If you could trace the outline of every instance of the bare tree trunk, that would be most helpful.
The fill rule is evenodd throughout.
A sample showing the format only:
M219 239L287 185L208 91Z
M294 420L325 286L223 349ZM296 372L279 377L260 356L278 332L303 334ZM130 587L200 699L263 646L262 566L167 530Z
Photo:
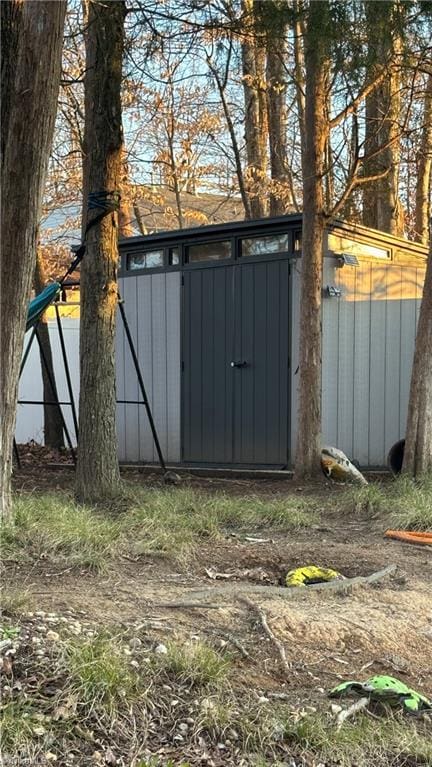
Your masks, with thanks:
M255 27L254 0L243 0L243 8L247 25L247 33L242 43L242 60L243 82L245 105L245 134L247 161L248 190L252 217L264 217L267 213L267 206L266 195L264 191L267 172L267 153L266 148L268 127L267 126L267 114L265 90L265 51L257 37Z
M180 229L184 228L184 220L181 199L181 194L179 184L174 148L174 113L172 109L170 117L170 128L167 132L167 140L172 176L173 189L175 194L178 224Z
M122 152L122 171L120 185L120 190L121 196L119 212L119 236L124 238L133 236L134 232L132 223L134 215L133 212L133 208L129 194L129 172L127 159L125 150L123 145Z
M143 220L143 219L139 206L139 202L136 202L133 207L135 218L136 221L141 235L147 235L148 231Z
M66 2L59 0L54 3L44 0L28 0L24 3L16 0L1 2L2 39L2 67L1 71L2 107L2 207L1 220L2 242L0 283L1 339L0 362L0 516L6 518L12 515L11 494L12 445L15 427L18 381L24 337L27 307L36 260L36 239L41 210L43 188L53 134L60 78L63 31Z
M81 270L80 377L79 444L75 494L79 500L85 502L102 501L118 494L120 477L117 455L115 373L115 322L117 307L118 224L116 213L111 212L90 230L87 236L87 250ZM109 3L90 0L86 43L85 116L85 186L91 194L118 191L121 178L122 144L120 88L121 88L125 6L123 0L113 0Z
M326 119L327 109L328 65L326 36L328 32L329 2L310 2L304 43L305 70L306 74L304 151L302 155L303 195L303 229L302 236L299 371L299 401L295 466L295 475L298 480L308 477L321 475L320 461L321 447L321 311L323 242L325 221L324 214L324 192L323 188L324 152L329 132L329 125Z
M287 141L287 89L285 65L287 56L286 49L286 34L287 28L286 24L277 30L270 30L267 35L267 67L266 72L269 145L271 177L276 187L270 195L270 215L278 215L283 214L293 207L292 197L290 191L291 186L289 177L290 173L288 162Z
M225 92L231 56L231 50L230 48L224 80L222 80L216 68L212 63L210 58L207 56L207 64L216 81L231 141L240 193L244 209L246 219L253 218L251 204L248 193L242 165L240 150L238 144L233 121L231 115Z
M49 372L49 376L43 362L42 353L40 353L40 357L43 387L43 398L44 402L52 402L58 397L57 390L53 393L50 382L50 377L55 384L55 375L53 361L52 350L50 340L48 323L45 314L41 317L38 328L38 334ZM44 403L44 444L51 448L59 449L64 447L63 425L61 416L58 407ZM45 287L47 282L45 274L42 255L38 248L36 258L36 264L34 278L34 284L36 293L40 293Z
M304 139L306 130L305 119L305 88L304 65L304 56L303 43L304 25L300 17L302 6L302 0L293 0L293 9L295 14L294 23L294 54L295 68L294 66L297 107L300 135L302 156L305 150Z
M415 352L412 372L405 445L403 470L412 476L417 477L432 472L432 231L430 241L430 247L416 338Z
M324 151L325 161L324 171L325 175L324 181L325 185L325 205L327 212L332 209L334 202L334 179L333 156L330 131L329 130ZM331 111L330 94L328 94L327 103L326 116L325 118L329 123Z
M400 64L401 40L394 28L393 15L397 3L369 0L365 4L368 33L368 43L371 59L371 79L375 78L384 67L389 72L378 87L366 98L366 122L365 155L370 157L365 163L365 176L373 176L382 173L383 177L365 186L363 198L363 223L367 226L401 237L404 231L403 213L398 194L401 133L400 125L401 99L400 93L401 83Z
M415 216L416 228L416 240L426 245L428 244L429 225L429 221L431 213L431 190L432 168L432 74L428 74L424 101L423 126L419 155L417 175Z

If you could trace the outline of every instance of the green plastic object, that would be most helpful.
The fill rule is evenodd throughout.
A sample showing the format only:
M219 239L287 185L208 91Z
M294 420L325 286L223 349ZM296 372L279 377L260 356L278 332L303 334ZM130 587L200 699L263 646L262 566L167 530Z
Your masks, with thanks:
M58 282L54 282L45 287L43 291L29 302L27 316L26 327L26 331L35 325L43 313L59 294L62 286Z
M374 701L383 701L393 706L402 705L403 709L408 713L417 714L432 710L432 702L428 700L425 696L410 688L406 684L395 678L384 675L378 675L368 679L363 683L356 681L349 681L342 683L330 691L329 697L342 697L345 695L355 694L367 696Z

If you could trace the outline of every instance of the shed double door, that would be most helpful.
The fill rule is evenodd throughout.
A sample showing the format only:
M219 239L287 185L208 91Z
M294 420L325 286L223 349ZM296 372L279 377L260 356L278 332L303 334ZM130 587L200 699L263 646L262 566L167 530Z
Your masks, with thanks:
M183 431L182 447L183 461L194 463L285 467L288 459L289 271L288 260L274 260L266 262L249 263L193 269L183 272L183 345L182 364Z

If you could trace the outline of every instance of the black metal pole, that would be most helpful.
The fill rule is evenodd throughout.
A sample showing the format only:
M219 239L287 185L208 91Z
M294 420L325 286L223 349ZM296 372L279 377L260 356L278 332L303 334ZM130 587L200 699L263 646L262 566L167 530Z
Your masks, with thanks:
M26 347L21 363L19 375L20 379L29 354L36 334L37 323L33 328L32 332ZM21 469L21 463L18 449L15 437L13 443L13 447L17 463L19 469ZM19 399L18 402L19 405Z
M73 420L77 443L78 443L78 422L71 379L63 333L63 331L57 302L54 304L60 343L68 389Z
M54 399L58 402L58 397L56 389L55 383L51 375L43 347L40 338L39 334L36 326L36 337L38 341L40 352L44 366ZM76 464L76 457L69 432L64 417L63 412L60 405L58 403L58 411L61 418L63 427L73 460L74 464Z
M33 329L23 356L20 369L20 370L19 376L20 378L24 368L26 362L32 345L36 334L38 321L37 321Z
M21 463L18 448L15 437L13 441L13 445L14 453L16 458L17 464L19 469L21 469Z
M129 346L133 360L141 392L149 421L161 468L166 472L166 466L160 445L153 418L149 402L147 396L144 383L141 372L138 359L133 342L121 297L119 296L119 307L125 330Z
M58 407L60 405L70 406L70 401L63 401L57 400L53 401L43 400L18 400L18 404L41 405L45 405Z

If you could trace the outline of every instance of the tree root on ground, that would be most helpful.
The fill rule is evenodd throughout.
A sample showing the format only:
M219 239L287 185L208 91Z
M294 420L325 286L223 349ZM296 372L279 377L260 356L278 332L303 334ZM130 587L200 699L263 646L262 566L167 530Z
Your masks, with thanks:
M154 606L163 607L174 607L178 608L185 607L210 607L210 605L201 604L192 600L201 600L212 599L217 596L225 597L230 596L237 598L239 594L259 594L271 598L277 596L287 599L295 599L316 591L333 592L348 592L355 586L372 584L395 572L397 566L393 564L368 576L358 576L350 579L338 580L314 584L304 587L265 586L261 584L234 582L222 586L208 587L204 589L188 591L185 595L189 600L184 602L159 603ZM212 605L215 609L218 605Z

